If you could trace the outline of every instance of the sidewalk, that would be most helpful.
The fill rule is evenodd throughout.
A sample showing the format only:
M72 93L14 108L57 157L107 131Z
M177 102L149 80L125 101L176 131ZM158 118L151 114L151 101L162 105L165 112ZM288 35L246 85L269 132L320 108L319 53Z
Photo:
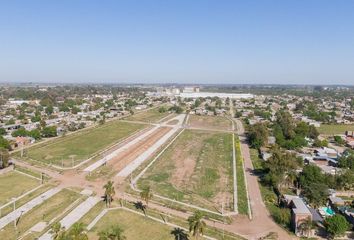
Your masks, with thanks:
M97 204L101 199L98 197L89 197L66 216L60 221L61 226L65 228L66 230L70 228L73 224L79 220ZM52 240L52 235L49 230L48 232L42 235L39 239L40 240Z
M13 211L7 215L0 219L0 229L1 229L10 223L18 219L21 215L25 214L31 210L35 207L43 203L43 202L51 197L60 191L62 189L57 187L58 188L55 188L51 189L37 197L28 202L14 211Z

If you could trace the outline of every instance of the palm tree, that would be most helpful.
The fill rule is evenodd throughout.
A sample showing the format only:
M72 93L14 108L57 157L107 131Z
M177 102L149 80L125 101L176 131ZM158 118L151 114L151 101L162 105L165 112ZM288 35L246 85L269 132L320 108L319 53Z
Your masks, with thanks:
M99 231L98 234L99 240L110 240L110 234L109 229L104 229L106 230Z
M117 225L115 225L111 227L110 232L110 239L113 240L125 240L126 238L123 234L124 230L119 226Z
M145 201L147 206L148 206L149 199L150 200L153 196L153 194L151 190L150 186L145 187L141 192L140 195L142 199L143 200Z
M183 229L179 228L174 228L171 232L171 234L175 236L175 240L189 240L189 236L188 235Z
M143 211L143 212L146 217L146 206L140 201L138 201L134 203L135 208L139 210Z
M126 238L123 234L124 230L118 225L112 225L112 226L104 230L99 232L98 234L99 238L99 240L125 240Z
M88 237L85 231L85 227L83 223L78 222L78 223L73 224L72 228L71 229L68 234L69 238L72 240L88 240Z
M105 197L106 204L109 208L111 205L112 200L113 202L113 196L115 195L114 182L112 181L108 181L103 187L105 190L105 194L104 198Z
M313 228L313 222L309 216L308 218L304 220L299 224L298 229L301 233L301 235L305 235L305 236L309 237L310 232Z
M52 234L54 240L60 240L64 239L65 233L66 235L65 228L61 226L60 222L55 222L57 223L54 223L51 227L50 233Z
M203 213L199 211L196 211L193 215L188 218L189 227L189 231L197 238L195 239L199 239L199 236L204 234L204 230L206 226L206 224L203 220Z

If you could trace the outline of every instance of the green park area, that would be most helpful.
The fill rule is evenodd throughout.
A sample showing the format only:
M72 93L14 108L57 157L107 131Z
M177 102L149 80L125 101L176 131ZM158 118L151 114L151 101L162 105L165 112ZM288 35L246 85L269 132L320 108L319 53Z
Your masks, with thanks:
M346 131L354 131L354 124L344 125L346 124L322 124L318 129L319 133L321 134L328 135L332 135L345 134Z
M97 127L88 129L69 135L57 138L57 139L50 141L28 148L25 153L24 159L34 160L47 163L48 164L54 164L58 165L71 166L89 158L118 142L144 127L146 125L117 121L111 121ZM19 153L17 153L17 157L19 157Z
M88 233L89 239L98 239L98 232L103 231L111 226L118 225L123 231L125 238L131 240L151 239L158 240L162 240L175 239L171 232L173 228L153 220L141 215L121 209L116 210L112 210L107 213L98 222Z
M25 175L20 173L16 171L11 171L0 175L0 206L10 201L14 198L18 197L34 188L40 184L39 180L36 179Z
M155 123L162 119L170 114L167 110L169 108L166 106L161 106L163 107L158 107L146 110L146 111L139 112L130 116L126 118L125 119L125 120L136 121L141 121L149 123Z

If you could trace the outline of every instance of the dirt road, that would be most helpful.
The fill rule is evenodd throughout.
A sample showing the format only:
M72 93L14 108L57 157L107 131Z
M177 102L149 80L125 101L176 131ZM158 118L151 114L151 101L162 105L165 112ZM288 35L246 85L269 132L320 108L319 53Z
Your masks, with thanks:
M280 239L297 239L296 237L290 235L273 221L262 199L262 196L259 187L258 177L252 173L253 171L253 167L250 155L249 147L246 141L246 138L244 133L244 129L240 120L236 120L237 127L237 131L240 137L241 143L241 149L244 160L247 184L248 184L249 195L253 218L250 220L247 218L236 217L234 222L227 229L230 227L249 239L256 239L260 237L265 235L270 232L277 232Z

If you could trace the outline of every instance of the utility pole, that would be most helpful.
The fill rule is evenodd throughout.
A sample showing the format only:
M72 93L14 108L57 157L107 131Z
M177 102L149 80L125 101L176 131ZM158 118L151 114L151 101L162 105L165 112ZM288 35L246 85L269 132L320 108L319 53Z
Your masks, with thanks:
M16 199L14 199L13 202L13 210L15 213L16 207ZM14 226L15 230L17 227L16 220L17 220L15 216L14 222Z
M22 141L21 146L21 159L23 157L24 145Z
M224 200L222 200L222 210L221 208L222 214L223 223L222 234L222 239L224 239L224 223L225 225L224 218Z

